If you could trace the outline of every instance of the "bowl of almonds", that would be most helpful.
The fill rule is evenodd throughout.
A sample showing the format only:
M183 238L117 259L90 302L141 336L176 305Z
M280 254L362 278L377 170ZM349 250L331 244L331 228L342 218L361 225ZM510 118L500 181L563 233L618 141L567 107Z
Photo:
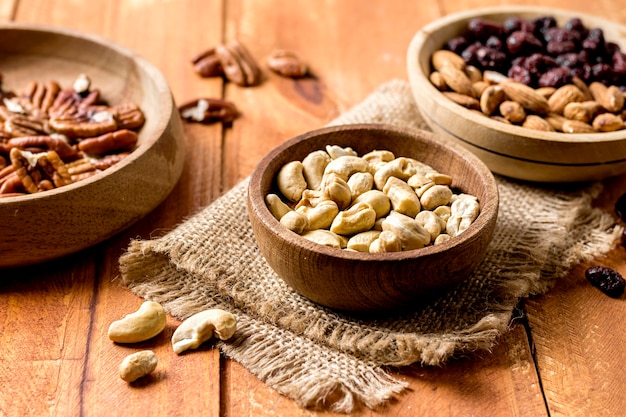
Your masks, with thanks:
M261 253L278 276L300 294L318 304L340 310L357 312L395 310L410 307L466 279L482 259L493 234L498 213L498 189L492 173L477 157L461 146L427 132L377 124L359 124L323 128L302 134L281 144L262 159L251 175L248 190L248 210L253 232Z
M624 98L626 87L626 28L608 20L581 13L550 8L517 6L476 9L446 16L427 25L417 32L409 45L407 56L408 76L416 102L425 120L435 133L459 143L473 152L495 173L518 179L537 182L570 182L600 180L626 172L626 132Z
M168 85L157 69L136 54L103 38L63 29L33 25L0 25L0 186L0 268L21 266L50 260L87 248L108 238L128 227L156 207L172 190L182 171L184 155L182 125Z

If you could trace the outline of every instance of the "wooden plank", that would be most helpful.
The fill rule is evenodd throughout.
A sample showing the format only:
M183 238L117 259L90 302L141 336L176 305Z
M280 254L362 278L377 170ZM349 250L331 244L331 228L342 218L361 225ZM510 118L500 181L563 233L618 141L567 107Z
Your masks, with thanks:
M586 268L592 265L604 265L615 269L626 277L625 248L619 246L605 257L577 266L546 295L528 300L526 304L536 352L536 358L551 416L606 416L621 415L626 407L626 399L621 393L626 384L626 376L621 370L626 360L626 336L623 318L626 314L626 306L623 296L618 299L612 299L590 285L584 275ZM626 175L605 181L605 190L597 200L597 206L613 214L615 201L623 193L626 186Z
M81 383L84 371L84 359L89 351L89 344L85 337L91 330L91 314L95 300L92 280L94 268L91 256L70 257L72 262L54 262L44 265L3 271L0 285L0 331L0 383L3 388L0 397L0 415L6 416L29 415L47 416L60 415L78 415L81 401Z

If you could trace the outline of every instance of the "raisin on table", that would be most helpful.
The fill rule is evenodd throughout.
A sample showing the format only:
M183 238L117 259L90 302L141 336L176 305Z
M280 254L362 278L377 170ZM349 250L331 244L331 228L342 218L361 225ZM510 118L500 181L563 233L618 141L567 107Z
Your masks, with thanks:
M602 266L592 266L586 270L585 275L587 280L595 287L601 290L605 294L614 298L619 298L624 292L626 286L626 282L620 273L608 267Z

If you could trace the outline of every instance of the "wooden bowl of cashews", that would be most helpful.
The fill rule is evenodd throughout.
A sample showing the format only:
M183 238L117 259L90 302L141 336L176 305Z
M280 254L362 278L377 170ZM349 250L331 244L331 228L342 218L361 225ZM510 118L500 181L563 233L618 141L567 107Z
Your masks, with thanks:
M370 312L408 308L466 279L482 260L495 228L498 210L498 189L492 173L477 157L459 145L428 132L378 124L358 124L329 127L305 133L283 143L263 158L251 174L248 191L248 211L254 234L261 252L275 273L301 295L320 305L343 311ZM305 217L303 228L295 221L302 213Z
M0 137L0 191L0 268L16 267L47 261L85 249L117 234L143 217L164 200L179 179L183 167L184 153L182 124L167 82L156 68L132 51L100 37L59 28L11 23L0 25L0 65L1 83L0 117L3 127ZM107 145L108 152L88 145ZM84 133L76 146L79 131Z
M408 76L416 102L424 118L434 132L459 143L473 152L495 173L518 179L536 182L571 182L599 180L626 173L626 108L623 103L626 84L626 27L604 19L579 12L532 6L505 6L474 9L446 16L422 27L410 42L407 53ZM441 50L455 53L453 57Z

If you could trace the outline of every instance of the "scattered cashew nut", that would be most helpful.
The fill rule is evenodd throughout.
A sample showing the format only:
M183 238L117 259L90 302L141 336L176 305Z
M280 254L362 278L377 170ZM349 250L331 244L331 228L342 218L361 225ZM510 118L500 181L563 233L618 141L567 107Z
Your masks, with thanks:
M197 349L201 344L215 336L222 340L226 340L232 337L236 330L237 325L237 321L234 315L227 311L220 309L208 309L195 314L184 320L175 331L172 337L171 341L174 352L179 354L188 349Z
M145 301L136 312L127 315L122 319L112 322L108 330L108 336L110 340L120 343L135 343L147 340L157 335L163 331L166 325L166 315L162 306L158 303L151 301Z
M132 382L141 377L148 375L156 369L158 363L158 359L153 351L149 350L143 350L131 354L124 358L119 367L119 374L122 379L127 382Z

